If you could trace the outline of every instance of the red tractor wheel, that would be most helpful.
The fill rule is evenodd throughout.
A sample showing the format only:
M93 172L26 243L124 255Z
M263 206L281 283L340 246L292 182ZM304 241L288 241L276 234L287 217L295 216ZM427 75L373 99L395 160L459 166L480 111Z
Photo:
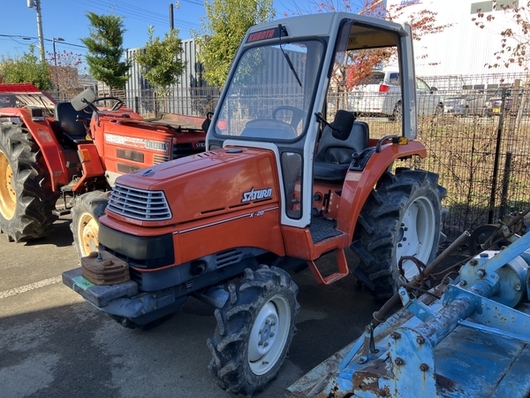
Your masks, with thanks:
M71 211L72 217L72 221L70 228L73 234L73 244L78 254L79 258L88 256L92 252L97 251L99 243L98 237L99 229L99 218L103 215L108 202L109 192L94 191L82 195L76 198L76 201Z
M51 183L44 160L36 145L28 131L20 126L9 123L0 123L0 228L8 237L9 241L16 241L37 239L49 235L53 230L53 222L58 218L53 213L56 201L59 195L51 190Z

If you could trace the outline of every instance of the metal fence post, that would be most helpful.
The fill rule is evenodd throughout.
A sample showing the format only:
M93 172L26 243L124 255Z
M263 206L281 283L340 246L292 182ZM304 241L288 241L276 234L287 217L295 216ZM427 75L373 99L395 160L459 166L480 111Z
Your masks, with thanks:
M502 141L502 137L504 120L504 115L507 90L503 88L502 93L502 99L498 124L494 163L491 192L490 199L490 203L488 215L488 223L493 223L495 210L495 199L498 180L498 174L500 159L500 153Z

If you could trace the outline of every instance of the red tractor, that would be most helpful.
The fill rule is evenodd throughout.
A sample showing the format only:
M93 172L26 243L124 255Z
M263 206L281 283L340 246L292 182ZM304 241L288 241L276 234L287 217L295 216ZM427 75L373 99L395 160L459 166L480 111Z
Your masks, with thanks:
M288 352L298 311L297 288L287 271L308 264L318 282L328 285L351 273L345 252L351 248L361 259L354 273L381 297L392 295L403 280L418 273L417 264L430 262L436 254L441 235L442 199L445 193L434 173L404 167L399 161L428 155L424 146L416 140L417 120L412 34L410 26L347 13L331 13L296 17L251 27L242 41L209 128L205 152L118 177L104 215L100 218L99 251L81 259L81 267L63 273L63 282L103 312L127 326L142 325L173 313L192 295L214 305L217 328L207 344L213 356L209 369L226 391L250 395L259 390L275 377ZM403 113L399 122L386 125L391 132L377 133L375 123L355 121L355 109L349 109L348 93L336 80L361 59L377 54L385 54L399 69ZM328 252L336 257L336 270L325 273L316 261Z
M85 90L70 102L55 103L53 99L30 84L0 84L0 228L10 241L16 241L38 239L51 233L59 212L69 210L76 198L73 217L74 242L80 256L87 255L97 248L98 216L102 214L107 201L107 193L113 186L117 176L204 150L205 134L201 127L202 118L168 115L158 120L144 120L140 115L125 107L122 100L114 97L96 98L91 90Z

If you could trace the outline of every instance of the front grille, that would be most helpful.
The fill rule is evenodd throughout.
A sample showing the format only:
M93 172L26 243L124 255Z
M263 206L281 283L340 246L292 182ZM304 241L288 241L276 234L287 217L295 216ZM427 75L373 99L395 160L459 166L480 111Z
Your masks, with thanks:
M218 268L226 266L232 264L240 262L242 259L242 253L241 251L236 249L232 249L232 250L225 251L217 254L216 259L216 265Z
M188 156L196 152L198 152L193 149L193 147L191 143L177 143L173 145L173 148L172 159L175 159L183 157Z
M164 155L154 155L154 162L153 160L154 165L160 164L166 162L171 159L168 156Z
M150 191L127 187L116 183L113 189L107 208L116 214L142 221L156 221L167 220L171 218L171 213L163 191Z

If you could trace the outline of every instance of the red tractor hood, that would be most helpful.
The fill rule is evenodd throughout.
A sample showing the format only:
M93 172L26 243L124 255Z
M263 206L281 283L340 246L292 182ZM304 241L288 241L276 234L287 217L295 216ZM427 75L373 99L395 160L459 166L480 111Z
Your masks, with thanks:
M198 154L178 159L119 177L116 182L118 186L146 191L163 191L171 212L171 219L162 221L136 221L109 210L109 216L137 224L148 226L174 225L239 211L255 204L280 202L277 167L274 153L270 150L243 148L226 148Z

